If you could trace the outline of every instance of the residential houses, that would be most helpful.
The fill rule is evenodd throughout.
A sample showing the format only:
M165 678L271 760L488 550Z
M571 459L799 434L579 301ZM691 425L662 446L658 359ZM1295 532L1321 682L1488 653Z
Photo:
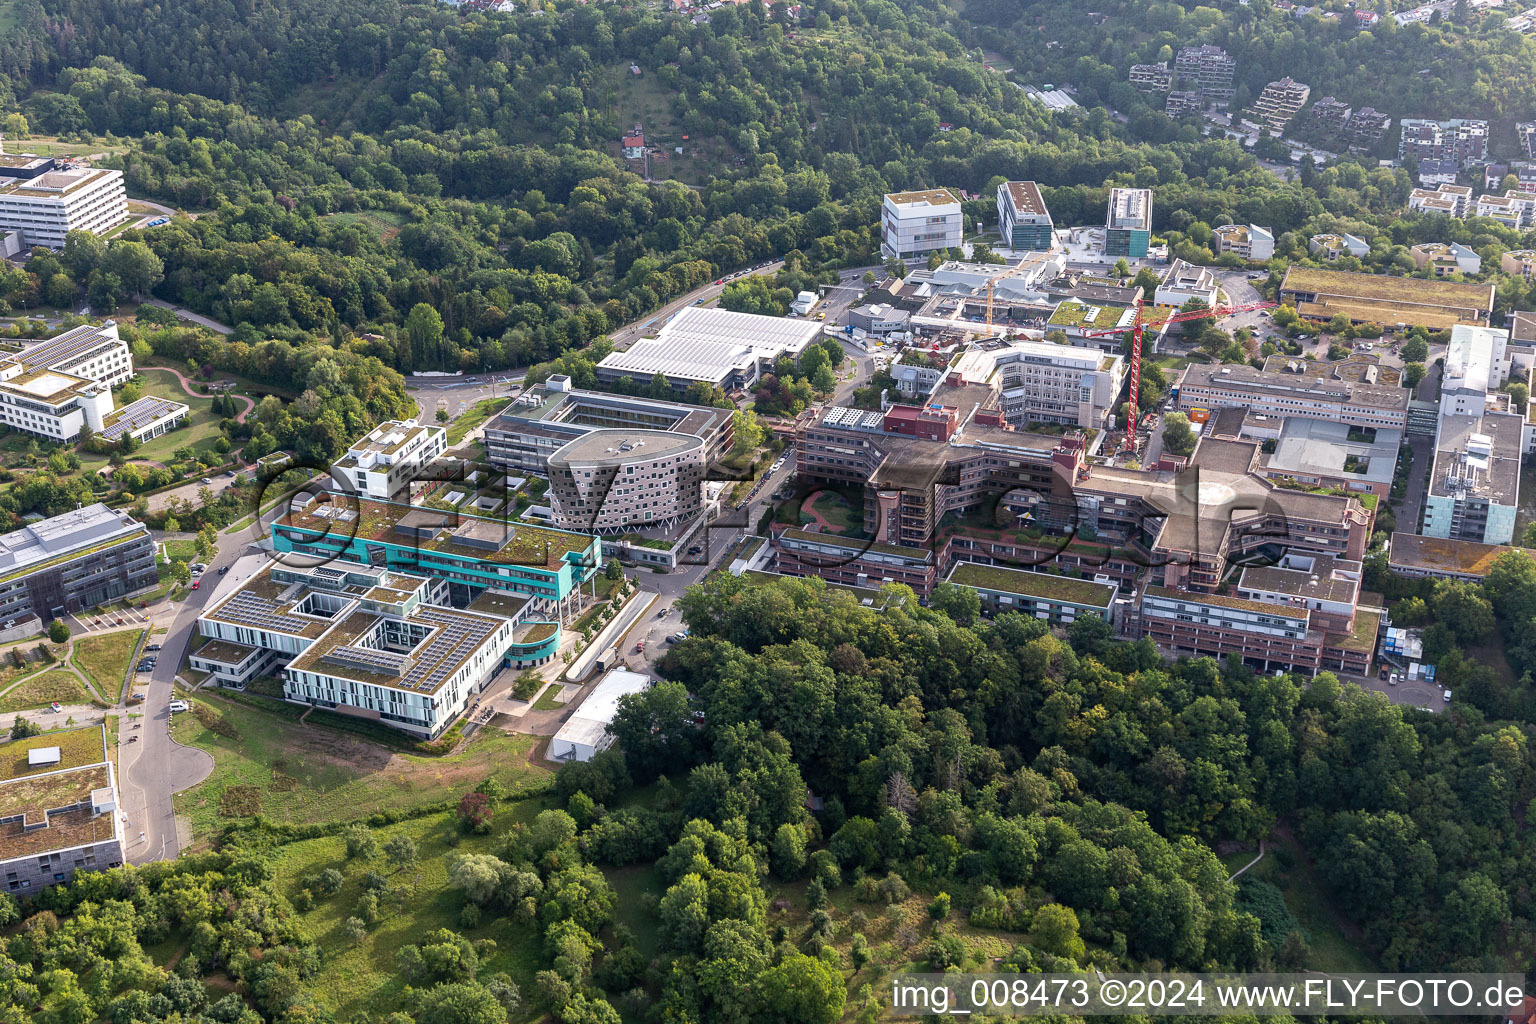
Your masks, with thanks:
M1287 77L1268 83L1256 101L1254 107L1255 114L1272 136L1279 136L1290 121L1300 112L1310 95L1310 87Z
M1439 214L1463 218L1472 205L1473 192L1471 186L1442 185L1432 189L1416 188L1410 194L1408 204L1409 208L1418 212Z
M1207 44L1182 48L1176 56L1175 68L1179 81L1187 87L1197 87L1209 101L1224 103L1229 102L1235 93L1235 79L1236 62L1225 50L1215 45Z
M1401 131L1398 154L1400 160L1410 159L1421 162L1425 160L1450 160L1464 168L1487 161L1488 121L1476 119L1455 119L1444 121L1421 119L1401 119L1399 123Z
M1523 277L1528 282L1536 279L1536 250L1512 250L1502 254L1500 262L1501 270L1506 273Z
M1352 111L1351 107L1330 94L1322 98L1313 105L1311 116L1315 123L1325 131L1332 133L1343 133L1347 129Z
M1503 195L1486 194L1478 198L1475 212L1477 216L1493 219L1511 228L1520 229L1536 226L1536 191L1507 190Z
M1311 236L1308 245L1309 253L1320 258L1332 261L1346 255L1362 259L1370 253L1370 244L1363 239L1346 233L1323 233Z
M1133 65L1129 73L1130 84L1140 91L1148 94L1168 92L1171 88L1173 73L1167 61L1155 64Z
M1433 242L1412 246L1409 251L1417 270L1430 269L1435 277L1443 277L1458 273L1474 275L1481 271L1481 258L1475 251L1459 243L1445 243Z

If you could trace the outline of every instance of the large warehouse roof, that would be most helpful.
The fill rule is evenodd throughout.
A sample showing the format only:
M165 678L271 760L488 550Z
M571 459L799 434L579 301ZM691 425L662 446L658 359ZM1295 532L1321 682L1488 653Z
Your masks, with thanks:
M626 351L612 353L598 364L602 368L647 378L658 372L675 379L704 380L714 383L758 360L770 362L785 354L797 358L821 333L821 325L813 321L734 312L724 309L689 306L676 313L654 339L641 339Z
M592 753L605 748L610 741L606 733L617 712L619 698L642 692L653 682L647 675L622 669L616 669L609 672L589 694L553 738L550 749L552 757L568 757L572 748L586 748L575 752L575 760L587 760Z

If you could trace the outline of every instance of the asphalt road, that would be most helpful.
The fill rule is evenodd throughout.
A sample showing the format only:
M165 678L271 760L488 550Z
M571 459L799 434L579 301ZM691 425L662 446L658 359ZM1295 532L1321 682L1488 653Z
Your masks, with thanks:
M174 678L196 636L196 620L227 581L216 573L221 566L233 565L246 554L251 533L245 531L221 539L221 548L209 562L203 585L157 621L169 631L156 639L162 646L155 669L147 675L135 674L130 690L147 694L143 703L129 706L128 713L142 715L137 718L121 717L119 763L126 812L129 818L128 860L134 864L176 857L181 848L175 820L173 795L203 782L214 769L213 758L205 751L175 742L169 732ZM264 518L270 519L278 510L273 508Z
M520 392L527 370L519 370L490 374L474 375L476 379L472 383L465 377L406 378L406 389L417 402L421 422L435 423L438 409L446 410L451 418L456 418L482 400L495 398L509 401Z
M611 332L609 336L616 350L624 350L641 337L654 334L673 314L685 307L698 304L700 299L707 303L720 295L726 285L737 279L758 274L775 274L782 266L782 261L776 261L719 279L719 283L712 282L676 298L641 319Z

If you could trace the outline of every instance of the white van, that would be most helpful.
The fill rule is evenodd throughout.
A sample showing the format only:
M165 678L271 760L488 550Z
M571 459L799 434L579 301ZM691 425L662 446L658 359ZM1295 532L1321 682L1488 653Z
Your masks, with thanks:
M172 700L169 705L169 709L171 713L185 712L190 709L190 705L186 702L181 700Z

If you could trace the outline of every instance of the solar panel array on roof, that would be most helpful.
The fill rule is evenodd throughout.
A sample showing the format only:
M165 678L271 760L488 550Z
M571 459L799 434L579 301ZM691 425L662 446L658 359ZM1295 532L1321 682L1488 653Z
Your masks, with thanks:
M23 351L15 359L28 369L56 366L61 363L73 361L97 347L118 344L116 340L105 334L99 326L85 325L70 330Z
M254 628L286 633L301 633L314 624L314 620L291 614L279 608L275 603L260 595L243 590L237 592L218 608L215 615L219 619Z
M412 666L413 660L409 654L356 645L340 645L323 656L322 660L343 662L361 667L367 670L396 677L404 675Z
M187 407L183 404L151 396L147 396L130 404L119 411L113 423L102 430L100 435L107 440L119 440L126 433L144 428L157 420L174 413L178 410L186 411Z

